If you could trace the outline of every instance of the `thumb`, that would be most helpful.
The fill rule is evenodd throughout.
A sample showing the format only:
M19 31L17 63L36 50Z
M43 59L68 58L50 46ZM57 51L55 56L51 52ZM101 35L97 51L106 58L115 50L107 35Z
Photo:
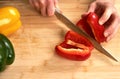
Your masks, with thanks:
M109 19L112 13L109 9L107 9L100 18L99 20L99 24L102 25Z

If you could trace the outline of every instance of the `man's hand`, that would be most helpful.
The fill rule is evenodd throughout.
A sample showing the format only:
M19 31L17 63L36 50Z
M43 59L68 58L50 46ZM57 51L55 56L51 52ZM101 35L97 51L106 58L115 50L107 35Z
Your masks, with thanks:
M86 14L88 14L90 12L94 12L100 17L99 22L99 24L104 25L106 29L104 33L104 36L108 38L107 39L106 41L108 41L113 38L113 37L116 33L118 31L120 20L120 18L114 5L114 0L96 0L90 4L88 10Z
M58 0L29 0L30 4L37 10L42 14L40 15L46 16L50 16L54 15L55 8L57 7L58 9Z

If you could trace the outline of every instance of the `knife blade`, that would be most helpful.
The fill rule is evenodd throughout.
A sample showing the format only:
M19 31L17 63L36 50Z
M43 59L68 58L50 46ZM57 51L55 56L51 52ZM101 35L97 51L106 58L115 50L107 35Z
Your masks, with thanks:
M107 51L94 39L89 35L79 28L74 24L66 17L62 14L61 13L57 8L55 11L55 13L56 17L70 29L79 34L85 37L90 40L96 50L97 50L106 56L107 56L113 60L117 62L119 61L114 57Z

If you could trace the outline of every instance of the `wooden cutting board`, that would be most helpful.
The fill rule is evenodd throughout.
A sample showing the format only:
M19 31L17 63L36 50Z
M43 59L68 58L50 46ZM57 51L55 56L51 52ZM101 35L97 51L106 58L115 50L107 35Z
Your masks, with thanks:
M64 36L68 29L60 21L59 22L55 16L49 17L44 17L42 16L35 10L25 1L19 0L0 0L0 7L7 6L12 6L16 7L20 11L22 24L21 28L16 32L10 36L8 37L14 45L15 51L16 56L15 61L12 65L8 66L6 70L4 72L0 73L0 79L120 79L120 63L116 62L101 54L101 53L94 49L91 56L88 60L84 61L72 61L61 57L57 55L54 49L56 45L63 41ZM92 0L60 0L59 4L60 8L65 16L66 16L74 23L75 23L81 18L81 14L82 14L86 11L88 6ZM119 30L115 37L110 41L108 43L104 43L103 46L108 51L119 60L120 60L120 30ZM120 9L119 0L116 0L116 6L119 12Z

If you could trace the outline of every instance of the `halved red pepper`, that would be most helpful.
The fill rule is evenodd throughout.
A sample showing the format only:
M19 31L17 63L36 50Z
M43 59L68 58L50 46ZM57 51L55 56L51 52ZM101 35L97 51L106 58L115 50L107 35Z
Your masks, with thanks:
M94 48L91 42L86 38L81 35L77 34L77 33L72 31L68 31L66 35L65 34L65 38L64 42L63 42L59 45L55 46L57 47L55 48L57 53L62 56L69 59L76 60L86 60L91 54L92 49ZM104 30L104 26L100 25L98 22L99 18L95 13L91 12L89 14L83 17L81 17L83 18L79 20L77 24L78 27L81 28L87 33L95 39L100 43L106 40L106 39L103 34Z
M78 21L76 25L81 29L82 29L88 34L92 37L94 38L94 34L93 34L92 30L87 21L88 15L84 16Z
M95 39L100 43L105 41L106 39L106 38L103 34L104 30L105 30L104 26L99 24L98 22L99 18L95 13L91 12L89 14L83 17L82 18L82 19L78 21L77 25L80 29L81 28L87 33Z
M66 58L73 60L84 60L88 58L91 54L92 53L90 53L93 48L93 46L90 41L89 43L89 39L88 41L85 37L79 35L76 33L72 31L68 31L65 37L65 41L61 43L61 44L56 46L56 52L60 55Z
M71 40L77 43L82 44L88 47L89 47L90 50L94 49L93 48L93 46L91 42L86 38L82 36L77 33L72 31L68 31L65 36L65 40Z
M99 17L94 13L92 12L88 14L88 16L87 21L91 28L95 38L99 43L100 41L100 43L105 41L106 39L106 38L103 33L104 33L105 28L103 27L105 26L101 25L98 23L99 19Z

